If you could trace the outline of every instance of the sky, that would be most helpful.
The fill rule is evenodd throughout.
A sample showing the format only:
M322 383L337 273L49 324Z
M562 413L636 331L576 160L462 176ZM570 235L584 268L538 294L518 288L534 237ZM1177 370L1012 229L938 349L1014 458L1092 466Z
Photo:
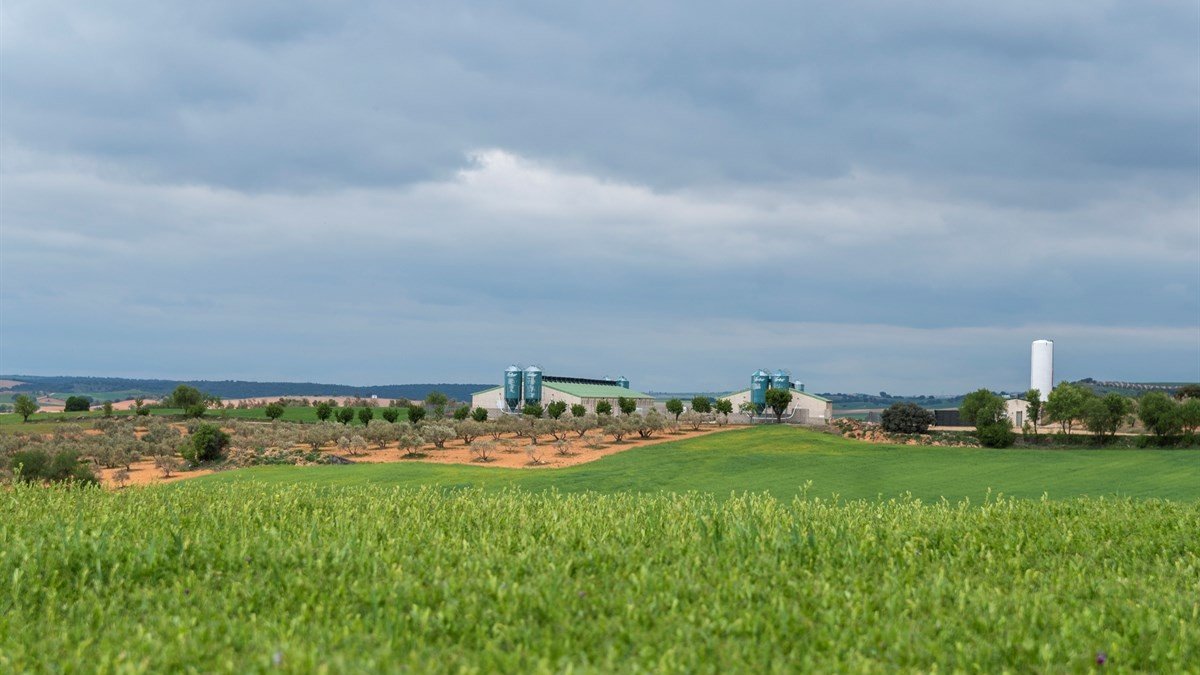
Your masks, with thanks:
M6 0L0 7L0 373L303 381L342 383L498 382L509 363L541 365L549 374L629 377L637 390L714 391L743 387L757 368L786 368L811 391L929 393L1027 388L1031 340L1054 339L1056 380L1200 381L1200 7L1194 2L778 2L432 3L289 1L175 3Z

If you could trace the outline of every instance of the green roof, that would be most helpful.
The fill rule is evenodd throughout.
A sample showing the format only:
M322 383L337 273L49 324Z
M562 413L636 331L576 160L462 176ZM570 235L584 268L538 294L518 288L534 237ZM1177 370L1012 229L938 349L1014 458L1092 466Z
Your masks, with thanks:
M824 402L828 402L831 400L805 391L803 391L793 388L789 390L794 395L799 395L804 396ZM749 389L743 389L726 394L717 398L724 398L745 392L749 392Z
M556 390L574 396L582 398L605 398L614 399L619 397L648 399L653 398L646 394L614 385L581 384L543 381L543 387Z
M483 390L471 393L471 395L474 396L494 391L502 389L502 386L497 386L487 389Z

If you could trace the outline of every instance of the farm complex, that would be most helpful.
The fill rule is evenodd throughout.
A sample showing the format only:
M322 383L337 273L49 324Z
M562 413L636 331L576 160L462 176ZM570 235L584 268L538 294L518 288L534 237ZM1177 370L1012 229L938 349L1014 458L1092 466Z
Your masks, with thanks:
M636 401L638 410L645 411L651 409L655 403L653 397L631 389L628 379L621 377L615 380L544 375L540 368L532 366L523 369L517 366L510 366L504 373L504 384L472 393L472 407L485 409L498 414L519 414L525 405L546 405L556 402L563 402L569 406L582 404L590 413L595 413L597 404L606 402L615 408L619 399L624 398Z

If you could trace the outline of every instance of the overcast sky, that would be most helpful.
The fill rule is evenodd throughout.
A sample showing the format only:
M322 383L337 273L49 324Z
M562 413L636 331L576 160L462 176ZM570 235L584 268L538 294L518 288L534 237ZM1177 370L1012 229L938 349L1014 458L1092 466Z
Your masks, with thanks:
M0 7L0 373L325 381L339 383L498 382L506 365L537 363L552 374L627 376L642 390L721 390L744 386L756 368L788 368L813 391L928 393L1028 387L1030 340L1056 340L1056 379L1200 381L1200 13L1196 2L778 2L580 3L86 2L6 0Z

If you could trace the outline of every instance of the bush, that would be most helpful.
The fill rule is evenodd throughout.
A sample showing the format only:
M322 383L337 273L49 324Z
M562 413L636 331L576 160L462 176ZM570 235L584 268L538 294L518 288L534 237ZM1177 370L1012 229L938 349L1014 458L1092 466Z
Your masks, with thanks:
M546 408L546 411L550 418L558 420L567 412L568 404L564 401L559 401L554 401L548 404Z
M705 396L697 396L692 399L692 410L698 413L706 414L712 412L712 402L710 398Z
M329 420L333 412L333 406L326 402L322 402L316 406L315 413L319 421L324 421Z
M910 402L896 403L883 411L881 417L881 426L883 430L891 433L924 434L936 421L933 412Z
M284 414L285 410L284 406L276 402L270 404L265 407L265 413L266 417L272 420L277 420Z
M98 481L89 464L80 461L79 453L73 450L64 450L52 452L42 448L33 447L23 450L19 450L11 455L8 462L9 470L17 476L21 482L32 483L48 482L57 483L97 484Z
M338 408L335 414L337 421L344 425L348 425L354 418L355 412L353 407L344 407L342 408Z
M399 408L384 408L381 412L381 416L387 423L396 423L399 417Z
M427 413L426 409L422 406L418 405L409 407L408 419L414 425L419 423L426 417Z
M526 403L523 409L523 414L526 416L536 418L541 418L544 413L544 409L541 404L533 403Z
M456 408L452 416L455 421L462 421L467 419L470 417L471 411L470 406L465 404Z
M85 412L90 410L91 400L89 397L74 395L76 396L69 396L65 401L64 412Z
M205 462L218 461L224 458L226 449L230 442L230 437L216 425L208 424L201 424L193 431L188 443L183 448L183 457L194 465Z
M596 415L612 415L612 402L605 400L598 401L595 406Z
M581 404L573 404L570 409L572 416L576 418L581 418L586 416L587 410L585 406Z
M637 409L637 403L635 399L626 397L618 397L618 406L622 414L627 415L633 414Z
M487 409L483 407L477 407L471 412L471 417L474 421L482 423L488 421L489 413Z
M198 403L187 406L184 410L186 416L194 418L200 418L206 413L207 407L205 403Z
M1008 424L1000 422L995 422L978 427L976 434L980 442L984 447L995 448L1006 448L1012 446L1015 440L1015 435Z
M369 425L370 421L374 418L374 413L371 407L363 407L358 411L357 416L360 421L364 426Z

